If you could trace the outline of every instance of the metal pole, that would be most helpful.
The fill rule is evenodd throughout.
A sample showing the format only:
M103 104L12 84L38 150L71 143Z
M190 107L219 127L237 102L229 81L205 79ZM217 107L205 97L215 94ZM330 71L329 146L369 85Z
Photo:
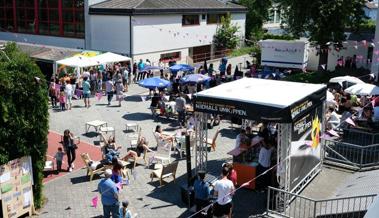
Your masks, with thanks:
M191 161L190 146L190 135L188 134L187 133L185 139L186 153L186 158L187 174L187 187L190 187L190 185L192 177Z

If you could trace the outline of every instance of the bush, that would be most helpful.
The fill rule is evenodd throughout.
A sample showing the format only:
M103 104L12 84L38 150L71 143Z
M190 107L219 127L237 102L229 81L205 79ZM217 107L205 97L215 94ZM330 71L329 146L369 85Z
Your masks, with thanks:
M355 69L339 68L334 71L318 71L302 73L296 73L284 78L284 80L289 81L297 82L312 83L318 84L323 83L328 83L330 79L336 77L341 76L345 76L347 75L359 77L366 75L367 75L371 72L370 71L362 68L363 69Z
M290 35L275 35L267 33L264 34L262 39L264 40L269 39L284 40L295 40L296 38Z
M47 148L48 120L48 103L46 82L43 75L37 65L25 54L19 51L15 43L7 44L4 51L11 61L8 61L3 53L0 53L0 149L0 165L6 163L11 160L24 156L31 155L33 166L34 186L33 188L35 204L37 208L41 207L42 193L42 185L44 161ZM36 77L41 79L37 82Z

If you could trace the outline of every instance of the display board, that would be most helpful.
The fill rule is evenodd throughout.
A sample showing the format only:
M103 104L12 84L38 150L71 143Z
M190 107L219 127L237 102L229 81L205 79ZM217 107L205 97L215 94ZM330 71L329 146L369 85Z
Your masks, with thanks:
M291 158L290 177L290 190L293 190L307 175L314 168L321 162L321 147L320 138L323 116L323 104L313 106L310 111L302 116L297 118L293 123L292 128L292 138L290 154Z
M12 218L19 217L27 213L32 214L33 202L33 193L32 189L33 181L32 164L30 155L22 158L16 159L11 161L6 164L0 166L0 194L2 213L2 217L7 218Z

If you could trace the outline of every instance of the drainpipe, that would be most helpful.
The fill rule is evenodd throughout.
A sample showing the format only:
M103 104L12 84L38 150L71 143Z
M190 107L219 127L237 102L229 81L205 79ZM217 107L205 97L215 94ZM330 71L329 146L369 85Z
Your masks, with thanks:
M132 17L130 14L129 18L131 19L129 19L130 35L130 39L129 44L130 42L130 48L129 53L130 57L132 60L131 66L132 66L134 62L133 45L133 36L132 29L133 31L132 22Z

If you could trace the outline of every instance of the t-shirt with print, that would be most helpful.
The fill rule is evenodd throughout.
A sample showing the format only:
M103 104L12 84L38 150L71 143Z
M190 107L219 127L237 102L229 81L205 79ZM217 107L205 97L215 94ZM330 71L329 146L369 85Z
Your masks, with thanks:
M214 189L218 194L217 199L217 203L220 205L224 205L229 203L232 201L232 197L231 193L234 189L234 187L233 182L227 179L222 179L217 181L216 181L214 185Z

